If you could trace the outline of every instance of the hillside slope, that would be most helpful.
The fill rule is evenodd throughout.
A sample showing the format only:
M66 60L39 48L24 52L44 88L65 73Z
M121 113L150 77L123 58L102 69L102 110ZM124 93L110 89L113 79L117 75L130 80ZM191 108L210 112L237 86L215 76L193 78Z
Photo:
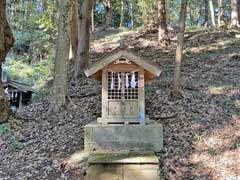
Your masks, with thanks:
M173 76L175 42L172 42L170 47L161 47L157 41L157 34L149 34L137 32L132 32L126 35L126 43L138 53L150 61L159 65L163 72L160 77L146 86L146 112L150 118L164 125L164 151L158 154L160 161L161 174L162 179L211 179L215 180L240 179L240 75L240 32L221 32L187 31L185 40L184 57L182 68L183 100L172 100L169 95L171 90L171 80ZM70 80L68 94L72 101L64 111L51 118L46 117L49 103L47 97L43 97L39 102L32 104L16 115L11 117L8 124L1 125L0 130L1 137L0 142L0 163L0 179L81 179L78 167L72 167L68 170L61 169L61 163L75 153L83 149L83 126L100 116L100 83L83 77L77 83ZM93 40L91 48L91 60L95 61L98 57L110 51L118 46L116 33L109 38L100 38Z

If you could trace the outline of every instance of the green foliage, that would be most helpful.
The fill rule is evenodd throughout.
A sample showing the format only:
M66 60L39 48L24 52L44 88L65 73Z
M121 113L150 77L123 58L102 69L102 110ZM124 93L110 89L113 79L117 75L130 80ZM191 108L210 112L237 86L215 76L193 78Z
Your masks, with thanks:
M138 3L139 9L141 9L141 18L144 25L153 24L157 22L155 21L157 17L157 6L156 2L158 1L155 0L139 0Z
M2 136L6 134L10 131L10 127L9 124L1 124L0 127L0 136Z
M197 132L193 135L193 139L196 140L201 140L203 138L203 134L200 130L199 132Z
M208 154L212 156L216 156L217 154L217 150L211 147L208 149L207 150Z
M8 143L9 148L13 151L17 150L22 148L23 146L21 142L19 142L19 137L14 134L11 130L11 128L9 124L7 123L5 124L0 124L0 136L5 139L8 139L10 143L9 145Z
M57 6L56 1L52 0L48 0L45 9L43 6L42 1L17 1L13 4L11 1L7 1L7 10L8 20L12 29L14 35L15 41L14 46L11 53L9 53L7 59L6 63L7 67L8 78L31 85L33 86L42 82L50 76L51 76L53 67L54 46L53 41L56 36L57 26L56 22L57 14Z
M120 0L114 0L112 1L113 9L113 26L115 27L119 27L120 21ZM126 1L125 2L126 4Z
M102 2L98 2L100 3L95 4L94 9L94 20L95 26L100 27L98 26L103 26L105 22L105 17L104 6Z
M10 78L21 82L33 85L44 83L52 74L53 66L53 61L55 44L54 43L57 33L57 25L59 1L53 0L47 0L47 4L43 4L43 1L23 1L17 0L13 2L12 0L7 0L7 17L15 38L15 43L12 51L7 58L7 71ZM110 29L93 35L93 39L104 37L106 41L115 40L119 38L119 36L129 32L131 18L130 15L130 3L133 2L134 18L134 28L132 31L144 25L156 25L158 21L157 2L156 0L124 0L124 28L118 29L120 22L120 0L111 0L112 6L112 16L113 20L112 24L115 29ZM190 0L189 3L186 23L187 29L196 30L200 29L203 21L204 21L204 13L205 11L204 0L196 1ZM166 8L168 25L174 27L178 25L181 0L166 0ZM95 27L105 26L105 9L103 3L103 1L97 0L94 5L94 19ZM230 2L225 1L224 6L226 14L226 19L229 19ZM214 1L215 16L217 16L217 1ZM79 11L83 1L83 0L79 0ZM217 80L214 84L218 84ZM205 53L210 53L206 51Z
M169 25L174 26L176 26L179 20L180 5L180 1L171 0L167 0L166 3L166 9L167 17Z
M134 22L134 27L141 27L143 23L142 18L142 9L141 9L139 5L138 7L138 1L140 0L132 0L133 2L133 8L134 18L133 16Z
M35 85L41 83L50 76L51 76L53 68L53 58L54 52L52 49L48 58L39 62L40 63L33 64L29 64L23 63L24 61L25 56L19 57L18 55L17 57L18 59L17 60L11 57L8 57L7 60L7 73L10 79L31 85Z
M42 27L44 32L47 32L51 34L57 31L57 27L55 23L54 25L53 16L54 12L56 11L56 7L55 7L53 2L49 1L48 2L48 7L47 9L41 16L38 20L37 23Z

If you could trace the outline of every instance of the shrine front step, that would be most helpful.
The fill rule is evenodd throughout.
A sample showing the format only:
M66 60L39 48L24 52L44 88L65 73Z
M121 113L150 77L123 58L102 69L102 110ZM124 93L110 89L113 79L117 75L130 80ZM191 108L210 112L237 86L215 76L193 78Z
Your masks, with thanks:
M162 150L163 146L163 129L161 124L153 123L145 125L135 125L109 124L108 125L93 123L94 124L89 124L85 126L84 139L84 151L120 151L124 150L136 152L150 152L148 151L158 152Z
M100 157L92 157L89 161L90 165L87 171L87 180L160 180L159 171L159 164L158 159L155 155L141 156L127 156L125 157L121 155L109 155L108 153L108 155Z

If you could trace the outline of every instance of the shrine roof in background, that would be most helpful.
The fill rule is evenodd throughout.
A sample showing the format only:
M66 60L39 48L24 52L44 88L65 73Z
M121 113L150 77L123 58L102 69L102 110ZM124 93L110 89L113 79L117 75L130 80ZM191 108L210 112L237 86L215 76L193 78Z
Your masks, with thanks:
M33 92L33 90L30 85L25 84L18 82L9 80L8 82L4 83L4 86L8 86L13 87L25 93L29 92Z

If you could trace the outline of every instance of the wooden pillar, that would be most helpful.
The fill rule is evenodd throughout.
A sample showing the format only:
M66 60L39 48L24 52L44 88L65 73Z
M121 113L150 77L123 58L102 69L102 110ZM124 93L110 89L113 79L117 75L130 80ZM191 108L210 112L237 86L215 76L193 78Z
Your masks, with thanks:
M145 107L144 103L145 105L144 94L144 70L140 70L142 71L139 71L139 115L140 123L141 125L145 125Z
M102 118L107 117L108 113L108 99L107 84L107 71L105 67L103 70L102 68L102 117L104 117Z
M22 108L22 92L20 92L20 95L19 106L20 111Z
M125 88L125 73L123 72L117 72L120 73L121 83L120 87L121 85L121 112L122 110L121 114L121 118L124 119L125 117L126 108L125 95L124 96Z

